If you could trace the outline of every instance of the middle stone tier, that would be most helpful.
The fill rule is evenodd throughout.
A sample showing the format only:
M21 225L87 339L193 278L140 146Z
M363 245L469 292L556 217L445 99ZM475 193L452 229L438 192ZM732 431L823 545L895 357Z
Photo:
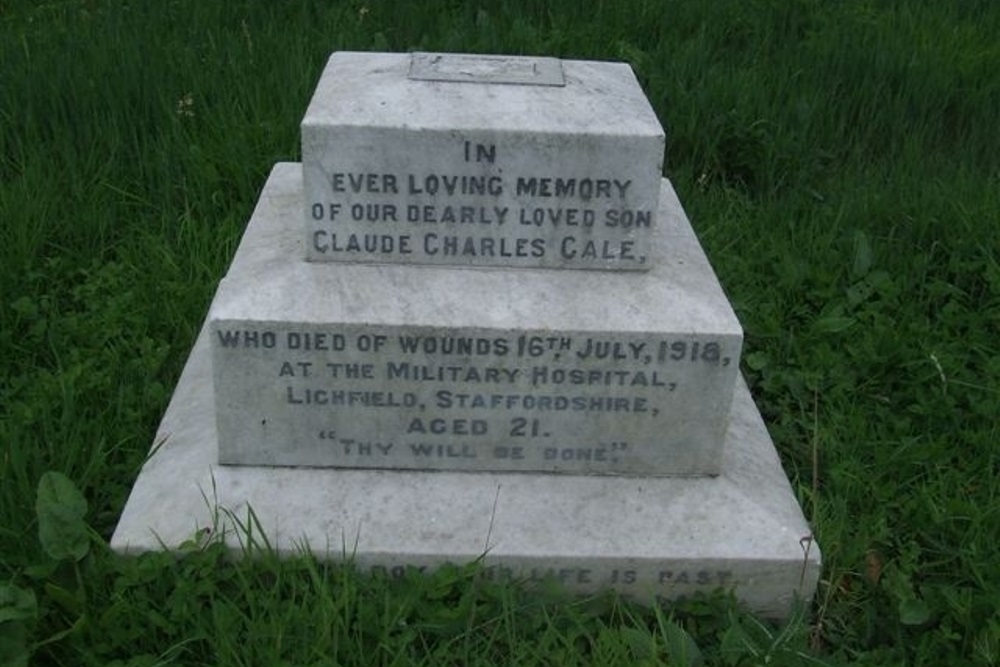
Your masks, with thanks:
M657 225L650 245L659 261L646 273L556 271L541 269L457 269L453 267L314 263L303 261L301 165L277 164L262 193L235 260L219 288L209 314L221 464L499 471L528 471L656 476L717 474L739 363L743 332L668 181L662 181Z

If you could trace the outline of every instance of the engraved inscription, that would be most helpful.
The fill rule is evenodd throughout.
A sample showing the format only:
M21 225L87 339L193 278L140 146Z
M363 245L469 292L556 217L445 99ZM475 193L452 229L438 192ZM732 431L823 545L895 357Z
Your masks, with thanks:
M640 197L633 179L609 174L584 175L510 172L502 145L465 138L454 141L451 153L455 165L466 165L468 171L387 171L369 172L335 168L326 173L323 191L312 190L307 205L309 257L320 260L417 261L469 264L513 263L633 269L647 268L647 256L638 235L647 236L655 222L654 201Z
M266 433L254 426L256 418L241 421L235 428L242 440L271 437L278 447L290 441L313 452L301 464L342 466L411 467L478 467L511 469L611 471L642 468L646 460L663 456L674 440L685 442L699 415L726 414L724 399L738 360L738 341L691 335L656 335L555 332L511 332L355 325L299 326L287 331L221 325L213 333L219 379L240 403L267 412Z
M707 592L732 589L740 583L741 577L730 568L723 566L658 570L654 568L630 566L626 563L613 563L608 565L557 565L526 567L498 564L482 565L481 574L488 581L534 584L555 582L570 589L598 587L603 588L613 588L626 597L643 596L652 596L654 600L664 603L695 591ZM427 573L431 570L427 565L400 564L372 564L368 569L371 575L401 580L410 571Z

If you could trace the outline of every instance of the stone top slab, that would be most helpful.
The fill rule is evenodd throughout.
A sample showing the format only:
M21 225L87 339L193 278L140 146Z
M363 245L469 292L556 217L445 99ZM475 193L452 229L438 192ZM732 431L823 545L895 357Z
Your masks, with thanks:
M312 261L629 270L647 270L656 260L648 245L656 220L665 135L629 66L621 63L565 61L548 58L438 54L335 53L329 60L301 125L304 187L305 258Z
M628 63L464 54L414 54L351 52L338 52L331 55L303 119L303 126L403 127L410 130L477 131L523 131L557 134L598 134L663 139L663 129ZM514 71L555 71L557 62L565 85L514 85L538 82L521 80L527 75L515 76ZM437 72L450 73L451 79L433 78L433 59L438 58ZM504 68L508 72L505 79L500 76ZM456 81L472 85L453 85ZM411 76L415 68L419 78Z

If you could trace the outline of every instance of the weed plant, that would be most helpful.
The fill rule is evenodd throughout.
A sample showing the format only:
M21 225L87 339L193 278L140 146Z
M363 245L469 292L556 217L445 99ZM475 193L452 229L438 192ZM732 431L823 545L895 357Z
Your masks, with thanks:
M0 0L0 664L125 665L574 664L764 664L995 665L1000 663L1000 453L1000 243L1000 6L989 0L865 0L571 1L243 1ZM723 594L654 610L605 599L579 601L482 581L472 565L392 582L307 558L280 563L266 552L234 564L216 544L195 545L185 555L120 559L106 545L204 314L272 163L298 159L298 125L325 60L333 50L419 50L534 54L631 62L668 132L667 169L746 330L743 368L823 551L824 569L815 600L783 628L759 624Z

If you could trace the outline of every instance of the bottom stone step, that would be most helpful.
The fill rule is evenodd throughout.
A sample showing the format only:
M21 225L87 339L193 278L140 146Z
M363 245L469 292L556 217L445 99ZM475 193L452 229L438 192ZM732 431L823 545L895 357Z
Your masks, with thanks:
M207 325L198 338L158 432L152 454L139 475L113 537L111 548L126 554L177 548L209 527L237 552L242 547L232 517L246 521L251 509L274 549L286 556L307 548L321 557L338 559L348 555L361 570L397 572L408 565L426 568L482 558L487 575L517 580L553 577L582 595L611 589L645 604L720 588L731 589L755 613L776 619L789 614L793 597L811 598L819 577L821 557L746 385L738 381L724 450L722 475L709 478L649 478L511 473L478 473L247 467L219 466Z

